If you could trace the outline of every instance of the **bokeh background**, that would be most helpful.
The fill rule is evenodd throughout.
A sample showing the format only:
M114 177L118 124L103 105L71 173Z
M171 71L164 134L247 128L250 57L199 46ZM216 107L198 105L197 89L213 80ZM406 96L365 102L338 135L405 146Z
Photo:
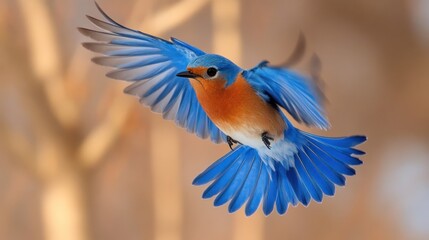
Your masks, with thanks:
M84 15L99 16L92 0L0 0L0 239L33 240L145 239L170 240L231 239L235 240L326 239L429 239L429 0L299 0L268 1L246 0L99 0L99 4L116 20L130 27L164 37L174 36L207 51L222 54L248 68L265 59L277 64L286 59L294 49L300 30L305 34L307 41L307 57L295 68L305 73L308 69L310 56L316 52L322 61L321 75L328 100L326 107L333 129L323 134L331 136L365 134L370 139L362 147L368 154L363 157L364 165L357 167L357 175L348 179L346 188L338 188L335 198L325 198L322 204L311 203L309 207L290 208L286 215L264 217L260 212L247 219L242 211L229 215L225 207L214 208L211 200L201 200L203 188L191 186L192 179L212 162L228 152L228 147L197 138L138 104L138 100L122 93L125 83L108 79L104 75L108 69L92 64L89 59L95 55L81 48L81 42L89 40L79 34L75 27L92 27Z

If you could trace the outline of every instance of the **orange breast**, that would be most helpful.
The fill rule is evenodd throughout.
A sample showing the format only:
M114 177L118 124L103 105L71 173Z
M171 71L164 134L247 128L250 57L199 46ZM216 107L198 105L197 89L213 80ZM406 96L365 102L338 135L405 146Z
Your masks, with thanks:
M228 87L224 88L225 80L220 79L216 80L206 80L202 79L190 80L196 92L199 101L211 120L222 130L227 134L236 131L245 132L246 135L252 136L254 135L259 137L263 132L267 132L275 138L281 136L286 126L280 114L272 106L267 103L259 96L245 79L239 74L237 80Z

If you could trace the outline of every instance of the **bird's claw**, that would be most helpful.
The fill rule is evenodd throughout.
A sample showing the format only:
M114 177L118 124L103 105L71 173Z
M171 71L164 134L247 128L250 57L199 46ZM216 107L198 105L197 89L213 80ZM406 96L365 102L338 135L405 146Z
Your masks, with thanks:
M274 140L273 138L268 135L268 132L263 132L265 133L262 133L261 137L263 142L268 149L271 149L271 144L270 139L271 141Z
M234 145L232 144L241 144L240 142L234 139L229 136L227 136L227 142L231 150L233 150L232 146Z

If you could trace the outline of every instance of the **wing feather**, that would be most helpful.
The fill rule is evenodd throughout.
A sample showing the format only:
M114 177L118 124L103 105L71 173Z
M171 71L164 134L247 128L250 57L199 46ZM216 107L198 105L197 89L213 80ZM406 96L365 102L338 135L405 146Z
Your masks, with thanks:
M88 19L101 30L94 30L86 28L78 28L82 34L96 41L94 42L82 43L84 47L90 50L103 55L93 58L93 62L105 66L115 68L107 74L108 77L133 82L123 92L139 97L141 103L149 107L154 111L162 114L163 118L174 121L180 126L202 138L210 138L214 143L226 142L226 135L210 120L198 101L195 93L188 80L175 76L179 72L185 70L189 62L198 56L206 53L178 39L173 38L169 41L144 33L130 29L116 22L105 13L100 7L96 5L104 19L102 20L89 16Z
M315 126L321 129L328 129L330 126L324 112L322 105L322 97L320 95L316 85L308 79L303 76L285 68L268 66L268 63L265 61L253 68L244 72L243 75L262 98L269 102L273 102L278 105L287 110L294 119L309 126Z

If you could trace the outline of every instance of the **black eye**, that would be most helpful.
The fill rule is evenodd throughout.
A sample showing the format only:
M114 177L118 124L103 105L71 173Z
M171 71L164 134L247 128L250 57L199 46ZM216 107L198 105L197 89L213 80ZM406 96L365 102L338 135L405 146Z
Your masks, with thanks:
M218 70L216 68L212 67L211 67L207 69L207 75L210 77L214 77L216 74Z

